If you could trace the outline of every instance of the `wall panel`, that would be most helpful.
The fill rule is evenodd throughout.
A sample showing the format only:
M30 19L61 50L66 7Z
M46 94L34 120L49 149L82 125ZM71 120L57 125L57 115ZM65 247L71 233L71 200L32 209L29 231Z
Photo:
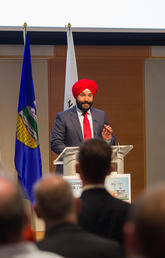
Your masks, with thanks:
M125 159L125 172L131 173L132 181L132 198L134 199L145 186L145 125L144 102L144 59L149 56L149 47L132 47L108 46L104 47L98 46L76 46L76 53L79 79L86 78L95 80L98 85L98 92L95 97L94 104L95 107L105 110L118 142L123 145L133 144L134 148ZM65 82L65 65L66 47L62 46L55 46L55 59L50 61L49 62L49 104L50 126L50 132L51 132L55 117L58 112L63 110L64 82ZM50 164L51 170L55 170L52 164L53 159L58 156L50 152Z

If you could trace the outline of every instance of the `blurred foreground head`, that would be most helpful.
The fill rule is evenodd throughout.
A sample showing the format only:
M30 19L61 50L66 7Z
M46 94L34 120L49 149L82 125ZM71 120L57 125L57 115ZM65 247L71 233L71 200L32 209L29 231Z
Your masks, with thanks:
M56 223L70 219L70 218L75 216L74 203L74 199L71 186L69 183L60 176L51 175L41 179L41 180L37 182L34 188L34 193L36 202L36 206L35 208L38 216L43 218L44 219L46 223Z
M16 242L22 240L22 237L24 229L27 223L27 216L25 210L25 206L23 198L23 195L20 187L11 180L7 178L0 176L0 245Z
M124 230L125 236L125 242L126 248L128 255L137 255L142 257L153 258L160 258L165 257L165 183L163 184L158 184L152 187L145 193L141 196L137 202L135 207L131 215L131 221L125 224Z

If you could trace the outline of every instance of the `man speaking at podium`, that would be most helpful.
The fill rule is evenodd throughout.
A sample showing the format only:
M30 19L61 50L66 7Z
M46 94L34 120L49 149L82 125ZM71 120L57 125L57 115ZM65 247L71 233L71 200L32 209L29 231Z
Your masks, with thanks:
M97 91L97 84L93 80L85 79L81 79L74 84L72 88L72 92L74 97L76 101L76 105L73 107L57 114L56 118L52 132L51 139L51 148L56 154L60 154L64 149L66 147L75 146L79 146L86 140L90 138L97 138L102 139L113 145L115 144L115 138L112 133L112 129L108 122L105 112L103 110L97 109L92 107L94 98Z

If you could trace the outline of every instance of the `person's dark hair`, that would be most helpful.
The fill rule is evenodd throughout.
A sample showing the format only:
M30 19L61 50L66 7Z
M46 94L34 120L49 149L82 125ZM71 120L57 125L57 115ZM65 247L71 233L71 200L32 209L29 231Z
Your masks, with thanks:
M3 202L3 200L0 206L0 244L3 244L12 242L16 240L16 239L20 239L22 231L26 223L25 210L25 203L24 203L22 191L20 187L17 188L17 185L15 185L15 191L14 191L12 196Z
M80 150L78 155L78 159L79 165L84 177L88 182L93 183L103 183L108 172L110 168L111 162L112 151L111 146L104 141L103 140L95 139L92 139L85 141L83 145L80 148Z

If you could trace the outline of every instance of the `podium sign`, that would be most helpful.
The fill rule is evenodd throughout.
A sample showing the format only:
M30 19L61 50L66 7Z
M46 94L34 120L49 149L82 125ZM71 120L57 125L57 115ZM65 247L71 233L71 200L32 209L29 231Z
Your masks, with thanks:
M66 147L63 151L52 164L57 165L63 164L63 175L66 176L75 176L76 174L75 168L75 164L77 160L77 156L79 151L79 147L78 146L74 147ZM119 174L123 174L124 172L124 158L133 147L132 145L114 145L116 146L112 146L112 164L116 165L115 166L115 172L117 172Z
M117 198L127 202L131 202L131 174L128 173L124 174L111 173L110 175L106 177L105 182L105 186L107 190L108 191L109 191L111 195Z
M124 201L132 203L131 202L131 182L130 177L131 175L127 173L128 174L119 174L112 172L110 175L105 178L105 187L110 194L115 197ZM79 175L75 175L77 176L64 176L64 180L65 179L71 184L74 197L80 197L83 188L81 179L80 179Z

